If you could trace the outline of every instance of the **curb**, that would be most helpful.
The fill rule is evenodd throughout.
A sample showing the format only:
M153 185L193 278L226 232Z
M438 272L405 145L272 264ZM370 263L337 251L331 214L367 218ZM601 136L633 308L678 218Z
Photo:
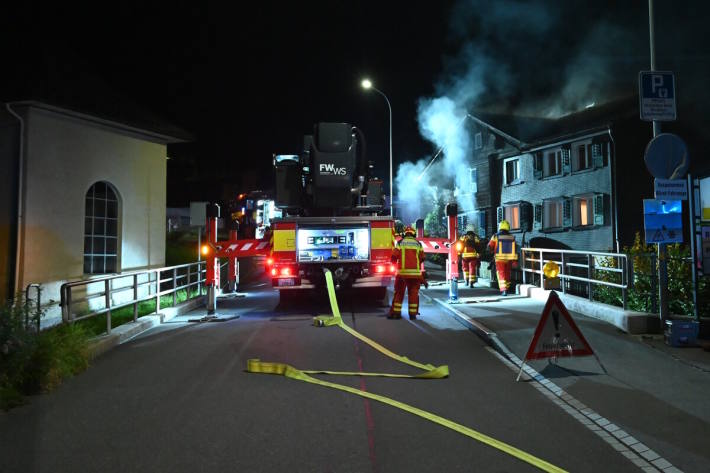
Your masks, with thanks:
M113 348L152 328L170 320L177 316L185 313L199 306L204 304L204 296L198 296L177 306L161 309L161 313L143 316L138 318L135 322L130 322L119 326L113 329L110 334L97 337L90 340L88 349L90 359L95 359Z
M627 333L634 335L654 333L661 333L661 325L658 317L649 313L626 310L622 308L588 300L579 296L575 296L555 291L568 310L581 313L586 316L607 322ZM519 294L524 295L542 302L546 302L551 291L527 284L519 284L518 289Z

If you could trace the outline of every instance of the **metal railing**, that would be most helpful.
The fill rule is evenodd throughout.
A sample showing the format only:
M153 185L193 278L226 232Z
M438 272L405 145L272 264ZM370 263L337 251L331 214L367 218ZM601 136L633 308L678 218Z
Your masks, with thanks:
M111 333L111 311L128 306L133 306L133 321L137 320L139 303L155 299L155 313L159 313L161 307L160 296L172 294L172 304L177 306L177 292L184 289L189 296L192 287L196 287L198 295L201 295L204 283L205 261L121 274L80 281L69 282L62 285L60 291L63 323L68 323L91 318L102 314L106 314L106 325L107 333Z
M594 300L594 293L597 286L613 287L621 290L623 308L628 309L628 294L630 269L628 255L621 253L615 253L584 251L538 248L521 248L522 255L520 268L522 275L523 283L527 283L528 275L532 276L530 282L544 288L544 280L543 267L549 260L558 264L560 268L559 279L562 292L589 297L590 302Z

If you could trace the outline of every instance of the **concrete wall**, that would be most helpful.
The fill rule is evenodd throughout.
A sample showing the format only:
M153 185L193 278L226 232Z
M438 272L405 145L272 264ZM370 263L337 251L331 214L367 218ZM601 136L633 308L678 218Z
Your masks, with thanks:
M59 300L59 287L64 281L84 278L83 269L85 198L88 189L97 181L107 181L113 185L119 197L119 240L118 270L123 271L164 265L165 251L166 173L166 146L125 134L105 126L38 108L24 108L27 130L24 194L25 212L19 288L23 288L30 283L41 283L44 289L43 300Z

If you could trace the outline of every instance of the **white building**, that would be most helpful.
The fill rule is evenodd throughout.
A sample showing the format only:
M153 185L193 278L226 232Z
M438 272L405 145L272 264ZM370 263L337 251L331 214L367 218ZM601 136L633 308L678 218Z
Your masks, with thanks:
M163 266L165 261L166 173L167 144L187 141L189 137L184 132L167 134L158 127L151 129L89 115L39 102L27 101L4 104L0 110L0 162L5 172L0 173L0 299L6 300L33 283L41 284L43 302L54 301L48 308L48 320L57 319L60 284L70 280L88 279L102 275Z

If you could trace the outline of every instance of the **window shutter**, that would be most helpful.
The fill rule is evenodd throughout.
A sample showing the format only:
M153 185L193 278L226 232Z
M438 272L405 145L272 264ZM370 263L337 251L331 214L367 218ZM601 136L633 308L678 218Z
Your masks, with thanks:
M571 166L570 151L571 151L569 147L562 147L561 152L562 168L563 174L569 174L571 171Z
M533 159L534 177L537 179L541 179L543 176L543 156L542 152L538 152L533 155Z
M504 218L504 208L501 206L497 208L497 220L496 229L497 231L497 227Z
M543 205L541 204L535 204L534 207L534 225L533 225L535 230L540 230L542 227L542 221Z
M519 206L520 208L520 220L521 224L520 226L521 230L526 231L531 231L533 222L532 206L529 202L521 202Z
M563 226L566 227L571 227L572 225L571 199L565 199L563 202Z
M603 143L595 143L591 145L592 164L595 169L603 167L603 160L604 156L603 151Z
M479 211L478 214L478 228L479 236L483 238L486 234L486 212L484 211Z
M597 194L594 196L593 207L594 221L594 225L604 225L604 216L605 212L604 205L604 194Z

